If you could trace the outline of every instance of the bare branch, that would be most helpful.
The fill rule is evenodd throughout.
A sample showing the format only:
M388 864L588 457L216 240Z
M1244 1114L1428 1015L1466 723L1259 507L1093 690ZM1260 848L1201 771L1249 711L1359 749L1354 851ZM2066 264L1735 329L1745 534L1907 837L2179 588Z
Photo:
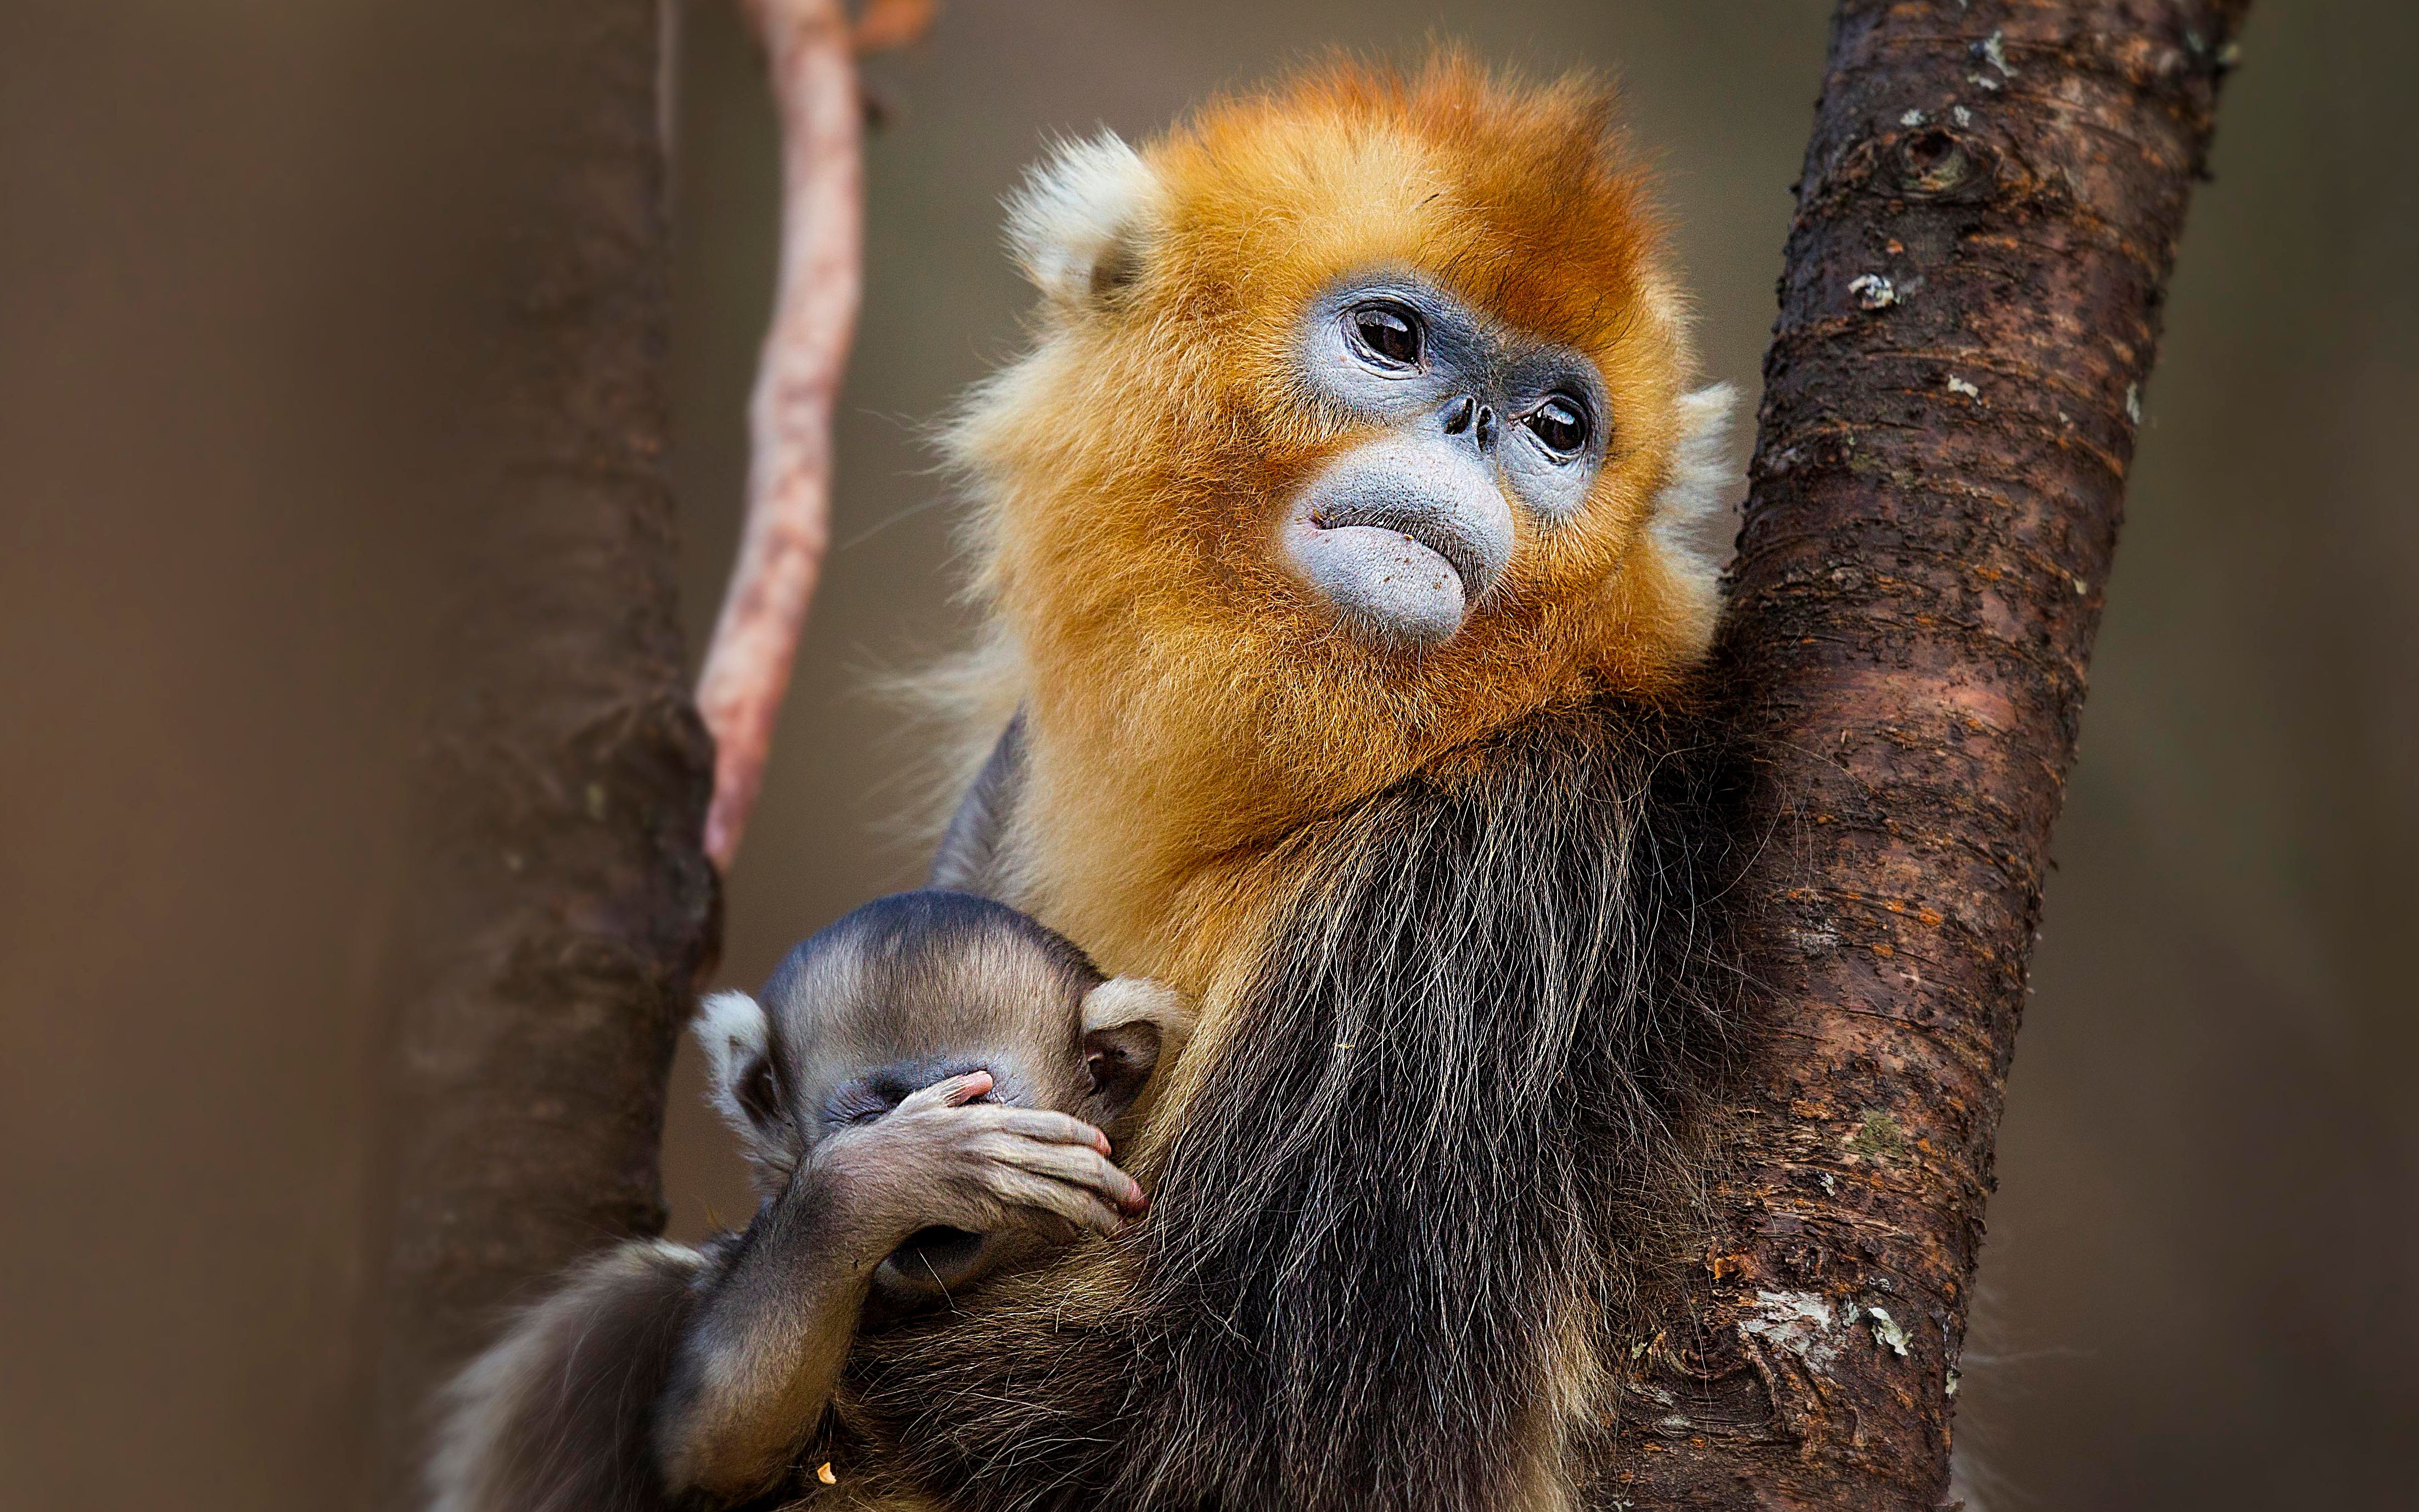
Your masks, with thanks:
M867 0L855 28L855 44L860 54L902 47L920 40L929 30L937 8L936 0Z
M784 181L780 263L774 314L763 350L750 414L752 451L746 525L739 555L699 682L698 707L716 745L714 792L703 848L718 869L727 872L759 792L769 747L829 537L833 409L841 383L860 301L863 211L862 115L855 59L855 36L840 0L743 0L765 50L780 120Z

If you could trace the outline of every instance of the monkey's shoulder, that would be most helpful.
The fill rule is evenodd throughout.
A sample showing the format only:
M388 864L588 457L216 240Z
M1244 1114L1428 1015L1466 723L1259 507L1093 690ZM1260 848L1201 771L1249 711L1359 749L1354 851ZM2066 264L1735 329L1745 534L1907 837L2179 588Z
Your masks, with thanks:
M1735 823L1749 764L1745 749L1716 714L1701 702L1678 699L1657 702L1604 694L1550 702L1440 756L1341 815L1306 843L1320 850L1358 842L1432 848L1441 843L1506 841L1526 832L1559 848L1647 831L1675 841L1687 836L1718 841Z

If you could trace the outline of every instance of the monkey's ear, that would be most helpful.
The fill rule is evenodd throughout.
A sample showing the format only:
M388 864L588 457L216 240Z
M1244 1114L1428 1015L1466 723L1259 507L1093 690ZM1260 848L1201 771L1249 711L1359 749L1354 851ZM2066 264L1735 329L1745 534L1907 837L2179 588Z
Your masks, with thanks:
M1140 155L1111 131L1090 140L1059 143L1049 161L1036 167L1008 201L1008 236L1013 256L1051 306L1068 315L1115 296L1139 274L1145 243L1162 214L1164 193L1158 176Z
M1725 529L1727 507L1739 476L1730 458L1730 428L1737 394L1729 383L1718 383L1683 395L1677 405L1680 432L1674 450L1671 478L1656 497L1650 530L1654 543L1688 601L1689 611L1703 640L1708 641L1718 603L1718 579L1731 553L1733 532Z
M757 1000L744 992L730 991L710 995L701 1002L692 1029L708 1063L711 1102L724 1121L753 1149L778 1128L779 1117L777 1074L772 1064L769 1019Z
M1143 978L1117 978L1093 988L1084 999L1082 1020L1085 1061L1102 1121L1117 1119L1132 1105L1155 1072L1175 1059L1191 1037L1196 1016L1193 1006L1170 986Z

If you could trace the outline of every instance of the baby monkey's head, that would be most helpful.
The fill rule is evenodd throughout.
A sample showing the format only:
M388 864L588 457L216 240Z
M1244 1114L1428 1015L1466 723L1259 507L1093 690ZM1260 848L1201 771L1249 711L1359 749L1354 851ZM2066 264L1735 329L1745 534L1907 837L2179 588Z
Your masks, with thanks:
M1106 979L1073 943L1011 907L967 894L927 888L865 903L795 948L774 972L758 998L729 991L706 998L694 1029L708 1059L714 1105L741 1139L760 1196L776 1194L821 1141L842 1129L878 1121L921 1088L978 1071L990 1072L992 1088L976 1101L1056 1110L1117 1135L1159 1066L1174 1057L1192 1028L1192 1011L1170 988L1141 979Z

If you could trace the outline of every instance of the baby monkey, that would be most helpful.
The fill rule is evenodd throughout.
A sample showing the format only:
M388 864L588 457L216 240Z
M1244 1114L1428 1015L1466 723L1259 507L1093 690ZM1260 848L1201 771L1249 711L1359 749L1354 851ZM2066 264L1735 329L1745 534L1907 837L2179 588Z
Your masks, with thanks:
M456 1380L432 1470L433 1512L596 1512L737 1504L774 1489L821 1426L855 1335L936 1304L1086 1231L1112 1235L1146 1206L1142 1190L1110 1160L1111 1137L1192 1028L1191 1010L1167 987L1139 979L1106 980L1073 944L1016 910L969 894L926 889L876 900L796 947L756 998L730 992L707 998L694 1029L709 1061L714 1103L740 1138L762 1204L748 1228L693 1248L659 1241L631 1241L583 1263Z

